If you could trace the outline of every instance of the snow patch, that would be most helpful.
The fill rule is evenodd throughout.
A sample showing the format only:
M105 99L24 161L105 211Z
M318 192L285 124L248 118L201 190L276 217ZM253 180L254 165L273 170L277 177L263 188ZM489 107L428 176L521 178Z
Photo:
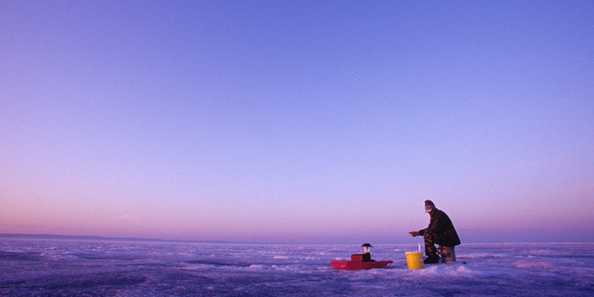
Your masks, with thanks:
M252 264L248 266L248 269L253 270L261 270L265 267L263 265L259 264Z
M518 260L514 262L513 261L512 265L517 268L526 269L547 269L552 267L552 265L550 262L541 260Z

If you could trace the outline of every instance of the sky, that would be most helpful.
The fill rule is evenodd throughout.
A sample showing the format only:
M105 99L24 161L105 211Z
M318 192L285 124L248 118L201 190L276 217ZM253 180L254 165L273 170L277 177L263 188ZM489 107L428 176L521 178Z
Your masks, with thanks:
M594 1L288 1L0 1L0 233L103 235L197 240L311 242L417 242L405 233L428 225L422 202L430 198L451 217L463 241L594 241Z

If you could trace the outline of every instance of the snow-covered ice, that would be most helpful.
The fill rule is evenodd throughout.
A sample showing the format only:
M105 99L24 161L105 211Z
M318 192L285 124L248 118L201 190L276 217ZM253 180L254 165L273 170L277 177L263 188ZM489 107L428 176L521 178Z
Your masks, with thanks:
M433 265L418 271L408 271L405 266L404 251L417 249L415 244L405 245L394 244L376 245L375 259L391 259L395 261L393 268L364 271L336 271L328 266L333 258L347 258L359 249L358 245L280 244L224 244L124 241L65 240L0 238L0 296L594 296L594 243L464 244L457 249L458 263L451 265Z

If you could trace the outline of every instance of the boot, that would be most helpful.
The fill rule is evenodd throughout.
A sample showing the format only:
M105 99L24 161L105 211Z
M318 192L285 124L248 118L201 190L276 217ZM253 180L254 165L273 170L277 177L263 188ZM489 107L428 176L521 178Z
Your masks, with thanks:
M429 256L431 257L426 257L423 262L425 264L434 264L439 263L439 257L435 256Z

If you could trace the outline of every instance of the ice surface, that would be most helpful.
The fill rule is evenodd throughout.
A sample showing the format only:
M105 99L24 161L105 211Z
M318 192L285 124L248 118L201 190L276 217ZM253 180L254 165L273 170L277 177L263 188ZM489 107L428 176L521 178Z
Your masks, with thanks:
M391 259L395 261L393 268L364 271L335 271L328 266L333 258L348 258L351 253L359 250L359 245L282 245L181 243L169 242L55 240L0 238L0 296L594 296L594 244L584 243L567 244L553 243L525 244L464 244L457 249L458 263L450 265L433 265L418 271L408 271L405 266L404 251L416 249L416 245L375 245L375 259Z

